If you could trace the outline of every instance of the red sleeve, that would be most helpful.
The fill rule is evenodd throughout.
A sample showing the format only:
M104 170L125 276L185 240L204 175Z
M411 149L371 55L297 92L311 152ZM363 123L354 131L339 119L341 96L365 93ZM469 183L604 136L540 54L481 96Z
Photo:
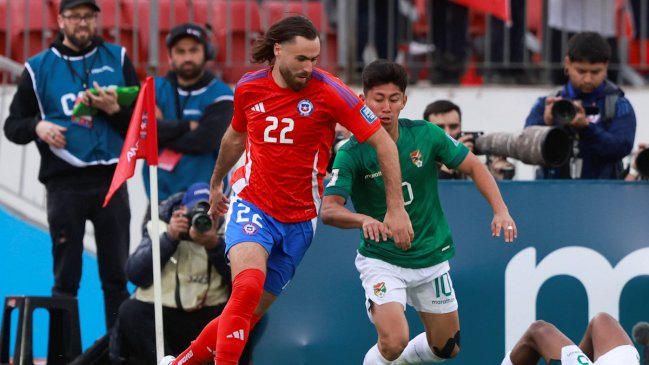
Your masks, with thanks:
M344 126L353 133L357 140L362 143L379 129L382 126L379 120L370 109L358 97L349 87L337 79L331 78L329 90L328 97L331 112L335 120Z
M231 124L232 128L236 131L240 133L246 133L247 129L247 119L245 115L245 112L242 87L240 86L235 89L234 96L234 107L233 116Z

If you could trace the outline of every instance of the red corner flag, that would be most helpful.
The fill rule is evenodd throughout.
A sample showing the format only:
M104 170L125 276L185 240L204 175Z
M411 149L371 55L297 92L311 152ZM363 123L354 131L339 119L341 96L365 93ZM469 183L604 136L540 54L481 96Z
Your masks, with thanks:
M460 4L477 11L486 13L491 14L499 18L505 22L509 23L511 21L510 6L510 0L451 0L454 2Z
M138 96L118 163L110 187L102 207L106 206L114 193L127 179L133 176L137 159L144 158L150 166L154 166L158 164L157 130L155 113L155 91L154 82L152 77L147 77L143 86Z

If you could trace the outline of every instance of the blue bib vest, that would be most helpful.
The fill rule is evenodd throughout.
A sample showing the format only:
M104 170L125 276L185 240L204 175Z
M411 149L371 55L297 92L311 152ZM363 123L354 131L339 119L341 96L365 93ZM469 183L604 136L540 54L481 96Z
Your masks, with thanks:
M196 90L188 91L177 88L167 77L155 77L156 95L156 104L162 112L166 119L177 119L183 122L200 121L206 108L210 105L223 100L233 100L233 92L226 84L215 78L204 87ZM158 168L158 181L159 199L163 200L175 193L186 190L189 186L197 182L204 182L209 183L218 154L218 148L207 153L201 154L192 154L184 153L172 171L168 171ZM145 163L143 171L143 178L147 195L150 195L149 176L148 167ZM160 153L164 150L160 149Z
M60 54L55 48L50 48L28 60L26 66L34 83L34 88L38 101L42 119L52 122L67 128L65 135L67 143L64 149L51 149L55 155L73 166L80 167L117 164L123 143L123 139L110 125L104 113L97 113L90 122L80 123L72 120L72 113L75 102L82 92L93 87L95 81L102 87L125 86L122 67L126 49L120 46L103 43L84 56L71 57Z

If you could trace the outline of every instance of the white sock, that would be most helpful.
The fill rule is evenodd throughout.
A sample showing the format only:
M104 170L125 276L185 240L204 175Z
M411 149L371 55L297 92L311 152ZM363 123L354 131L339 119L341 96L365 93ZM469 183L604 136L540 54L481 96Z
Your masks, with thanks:
M513 364L510 357L511 353L511 351L509 351L505 356L505 357L502 362L501 365L513 365Z
M435 355L432 351L427 341L426 334L427 333L423 332L409 342L407 346L399 357L393 363L393 365L421 364L433 362L442 362L446 360Z
M388 365L392 364L392 362L388 360L385 359L381 354L378 348L378 344L375 344L366 354L363 363L363 365Z

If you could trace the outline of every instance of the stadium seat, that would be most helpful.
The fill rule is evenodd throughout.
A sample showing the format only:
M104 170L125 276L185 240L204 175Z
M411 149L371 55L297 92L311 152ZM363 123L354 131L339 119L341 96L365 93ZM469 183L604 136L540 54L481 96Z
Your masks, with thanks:
M259 65L250 63L252 42L261 34L260 15L260 10L256 1L252 0L193 0L196 23L203 24L209 23L212 28L213 43L217 52L216 63L222 74L223 80L228 83L236 83L241 76L245 73L259 68Z
M191 5L191 1L185 0L159 0L159 14L158 18L159 30L158 36L159 62L159 73L162 73L169 69L166 44L166 38L172 28L179 24L190 22L189 9L189 5ZM142 27L146 27L140 33L140 42L146 49L147 59L144 61L148 62L148 48L150 45L151 34L149 30L150 10L150 5L141 2L137 4L140 10L137 14L147 14L147 16L142 16Z
M81 344L78 306L76 298L62 297L20 296L6 296L0 334L0 363L9 364L9 351L11 331L11 314L13 310L18 310L18 323L13 358L11 363L15 365L33 365L32 347L33 337L33 314L36 309L43 308L49 312L49 331L47 365L58 365L67 364L81 353Z
M303 15L309 18L321 35L321 57L318 63L318 66L333 72L337 70L337 36L334 29L330 27L328 17L321 1L313 1L305 2L301 0L286 1L282 0L267 0L262 3L262 19L263 29L267 29L274 23L288 16L299 15Z
M58 28L56 20L56 12L52 12L51 0L5 0L0 2L0 54L22 63L28 58L40 52L50 44L58 33ZM7 39L9 39L9 48L7 45Z

